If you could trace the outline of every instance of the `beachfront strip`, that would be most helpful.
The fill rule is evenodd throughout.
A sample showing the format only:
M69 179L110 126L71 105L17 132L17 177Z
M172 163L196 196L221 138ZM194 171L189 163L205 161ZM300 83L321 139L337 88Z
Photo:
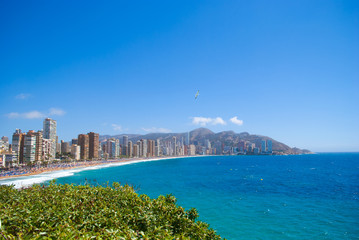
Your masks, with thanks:
M263 140L260 145L246 141L241 141L236 145L227 146L222 142L212 142L205 138L201 141L191 141L188 134L187 138L182 137L179 139L175 136L164 139L140 139L132 138L130 141L128 136L123 135L121 139L109 137L110 138L103 138L100 142L100 137L98 133L91 132L86 134L79 134L77 138L69 142L58 141L57 131L57 121L46 117L43 122L43 129L36 132L30 129L27 133L23 133L20 129L16 129L12 137L12 142L10 145L8 137L2 137L0 141L0 165L3 169L12 168L18 168L28 166L44 166L50 163L59 162L66 163L75 161L99 161L112 159L129 158L147 158L165 156L183 156L206 155L239 154L272 154L272 140Z

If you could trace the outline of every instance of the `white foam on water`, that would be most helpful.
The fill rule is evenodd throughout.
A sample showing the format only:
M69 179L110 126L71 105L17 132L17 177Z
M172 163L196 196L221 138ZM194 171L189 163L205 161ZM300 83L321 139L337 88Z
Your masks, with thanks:
M98 165L87 167L83 167L72 169L41 173L36 175L25 176L21 177L22 176L0 180L0 185L14 185L15 188L20 188L30 186L34 184L37 184L63 177L66 177L74 175L74 173L90 170L95 170L105 168L125 165L138 163L172 159L174 158L157 158L153 159L143 159L131 161L119 162ZM182 156L177 158L183 158Z
M52 180L58 178L70 176L74 174L75 170L59 170L61 171L48 172L35 175L19 177L0 180L0 185L14 185L15 188L20 188L30 186L34 184L38 184L43 182Z

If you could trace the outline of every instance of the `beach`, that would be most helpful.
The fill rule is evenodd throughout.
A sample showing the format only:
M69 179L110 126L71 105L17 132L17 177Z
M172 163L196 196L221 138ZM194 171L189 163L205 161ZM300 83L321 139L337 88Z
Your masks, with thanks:
M164 159L177 158L179 157L158 157L154 158L127 158L115 159L96 161L81 161L66 163L60 163L50 164L47 166L39 166L29 167L15 168L8 170L0 172L0 180L4 179L21 177L37 175L39 174L53 172L57 171L92 167L100 165L106 165L108 164L113 165L134 163L138 162L159 160Z

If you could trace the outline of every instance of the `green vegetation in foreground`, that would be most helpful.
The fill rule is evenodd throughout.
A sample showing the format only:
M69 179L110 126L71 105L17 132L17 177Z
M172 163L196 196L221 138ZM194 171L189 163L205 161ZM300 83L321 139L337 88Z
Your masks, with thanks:
M71 239L75 238L86 239L177 239L222 239L206 223L195 221L198 216L196 209L186 211L181 207L176 205L176 199L173 195L161 196L156 199L151 199L146 195L138 195L132 187L115 183L111 186L69 185L70 184L60 185L53 182L48 186L35 185L31 187L19 190L11 186L0 185L0 215L1 221L0 238L13 239Z

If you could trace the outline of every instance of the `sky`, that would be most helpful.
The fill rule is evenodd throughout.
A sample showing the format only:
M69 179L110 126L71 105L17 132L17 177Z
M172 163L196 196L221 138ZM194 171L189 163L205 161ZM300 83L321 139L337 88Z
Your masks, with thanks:
M285 0L221 1L204 0L192 1L12 1L0 0L0 135L10 137L17 127L23 131L42 129L43 119L49 117L57 120L57 131L59 138L68 141L82 133L95 132L112 135L131 133L144 134L152 132L186 132L199 127L205 127L217 132L230 130L268 136L292 147L304 148L319 152L359 151L359 1L306 0L290 1ZM194 98L199 89L199 97Z

